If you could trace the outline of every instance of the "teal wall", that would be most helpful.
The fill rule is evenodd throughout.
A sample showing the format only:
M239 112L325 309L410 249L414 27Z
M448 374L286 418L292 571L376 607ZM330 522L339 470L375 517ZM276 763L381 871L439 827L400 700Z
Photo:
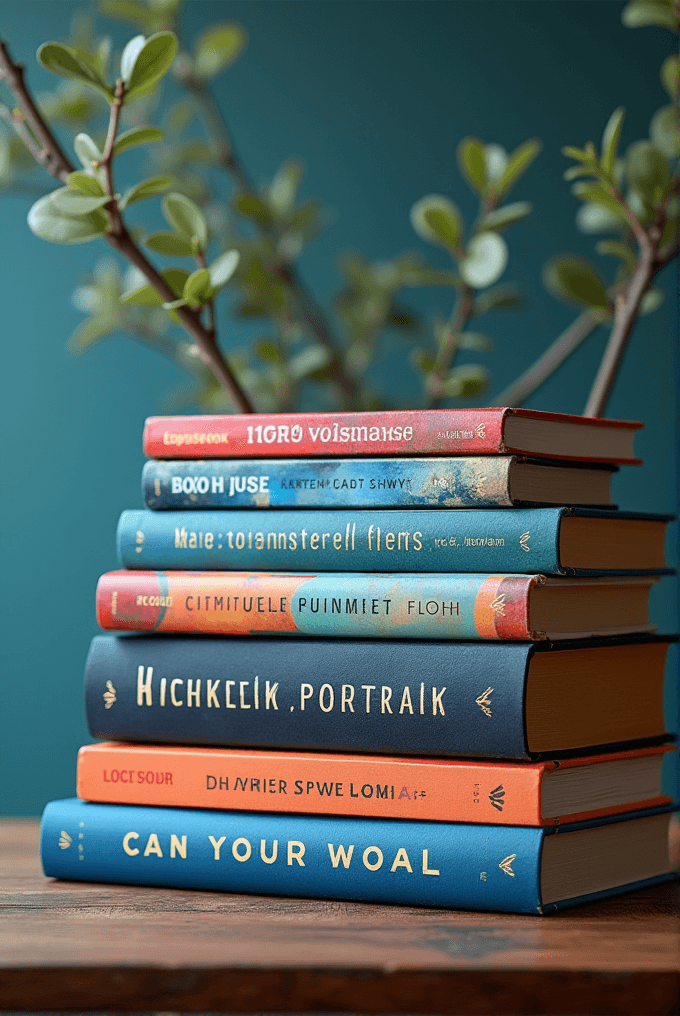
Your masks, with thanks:
M532 135L541 138L545 149L512 196L534 201L535 213L510 233L511 258L505 279L519 283L530 301L525 312L489 317L486 329L496 346L488 361L496 391L525 368L574 317L574 310L549 297L540 283L541 267L550 256L567 251L590 256L593 243L572 225L577 204L561 176L567 164L560 146L598 138L612 110L621 103L628 109L622 145L646 135L650 115L667 101L658 80L658 67L670 48L670 34L656 29L627 30L620 25L621 2L473 0L381 2L264 0L224 2L191 1L185 16L189 35L217 20L241 20L252 39L244 58L219 81L219 95L242 153L256 180L266 180L286 156L301 157L307 168L303 194L320 199L334 210L330 229L304 256L303 274L321 299L328 302L339 287L336 258L352 248L375 260L413 248L437 261L439 252L416 239L407 220L411 203L428 192L451 194L470 220L475 200L457 173L455 153L458 140L469 133L511 148ZM26 228L27 197L0 195L0 292L2 300L2 549L1 812L35 815L50 798L73 795L76 749L88 739L83 716L82 669L90 638L95 632L93 593L99 573L115 567L114 530L121 509L140 506L141 434L144 416L163 411L163 398L183 380L171 365L126 338L108 340L80 359L70 357L65 341L82 317L70 304L70 291L105 251L103 243L59 248L37 240ZM677 324L674 269L667 269L663 281L669 296L663 309L639 323L606 415L646 421L638 446L645 467L621 471L615 492L622 507L670 512L676 510L675 347ZM70 13L80 7L69 0L3 0L1 30L37 88L50 88L54 79L35 65L33 54L42 40L67 37ZM580 412L605 342L600 331L527 403L534 408ZM654 617L664 631L677 628L673 581L666 579L654 593ZM413 399L408 375L385 357L377 370L404 403ZM421 310L447 312L445 294L420 292L409 299ZM246 333L224 313L220 327L239 345ZM114 25L118 45L129 34Z

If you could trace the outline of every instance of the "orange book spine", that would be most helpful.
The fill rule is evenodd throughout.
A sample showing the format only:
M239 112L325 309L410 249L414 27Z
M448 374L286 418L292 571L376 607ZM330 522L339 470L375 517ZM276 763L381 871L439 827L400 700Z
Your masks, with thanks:
M557 762L509 763L279 751L150 746L115 743L103 743L82 747L78 756L77 791L79 798L96 802L175 807L338 815L528 826L553 825L566 819L573 821L634 809L642 803L543 820L540 811L540 786L543 773L557 767ZM645 749L612 755L565 760L560 765L574 766L647 753ZM667 797L643 802L645 807L668 802ZM667 749L651 748L656 753Z

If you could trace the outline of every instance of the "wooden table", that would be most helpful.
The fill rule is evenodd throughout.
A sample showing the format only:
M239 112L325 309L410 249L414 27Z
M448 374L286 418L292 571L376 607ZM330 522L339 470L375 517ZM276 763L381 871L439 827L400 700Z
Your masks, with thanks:
M677 1012L680 991L677 882L543 918L182 891L49 881L42 875L38 858L38 823L32 820L0 824L0 1009L4 1011L261 1012L311 1012L483 1014L656 1014Z

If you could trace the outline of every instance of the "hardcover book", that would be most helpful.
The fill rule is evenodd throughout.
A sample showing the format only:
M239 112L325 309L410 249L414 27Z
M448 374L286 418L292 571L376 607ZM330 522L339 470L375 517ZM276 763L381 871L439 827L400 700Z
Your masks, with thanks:
M145 422L144 451L149 458L202 458L287 457L367 455L489 455L513 453L552 458L619 463L638 463L633 450L634 435L642 423L541 412L536 410L496 408L334 413L151 417Z
M503 507L526 504L611 506L611 467L579 467L569 464L559 465L501 455L460 457L332 459L148 460L143 468L142 491L145 503L150 509L245 508L353 508L428 508Z
M652 810L634 816L548 828L318 816L129 806L67 800L48 803L42 819L41 852L45 875L62 879L335 899L347 899L467 909L538 914L672 878L668 846L669 814Z
M93 639L85 668L85 692L88 726L94 738L150 743L389 753L394 755L475 756L523 759L581 753L597 747L666 737L663 704L668 639L602 640L568 643L404 641L353 639L283 639L275 636L246 638L100 635Z
M672 746L649 747L613 754L530 763L511 763L208 748L152 746L109 743L83 746L78 754L77 797L95 802L172 807L321 814L513 825L548 826L611 815L672 803L661 791L661 764L664 753L673 750Z
M518 572L552 574L590 574L665 571L664 540L669 517L590 509L563 508L505 509L384 510L313 510L185 511L163 512L132 510L121 513L117 535L119 560L124 567L138 569L257 570L361 572Z
M352 572L309 574L246 572L150 571L113 571L102 576L97 587L97 619L103 629L216 634L334 635L356 637L535 640L643 633L656 630L649 622L649 593L658 576L642 575L588 578L552 578L541 575L483 574L365 574Z

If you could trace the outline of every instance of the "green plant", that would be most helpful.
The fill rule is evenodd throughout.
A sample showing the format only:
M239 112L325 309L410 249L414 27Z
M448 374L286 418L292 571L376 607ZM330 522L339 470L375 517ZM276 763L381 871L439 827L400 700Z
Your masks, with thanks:
M189 400L208 411L296 409L311 386L316 402L344 409L380 408L382 401L367 380L381 337L397 328L409 337L411 362L421 376L420 402L427 406L479 396L489 383L482 363L461 364L460 351L484 352L490 345L476 323L488 310L521 305L519 292L500 281L508 261L504 231L531 212L528 201L502 202L541 149L538 141L527 141L511 153L468 137L457 147L461 175L479 197L479 215L467 231L458 207L445 195L424 196L410 211L415 233L449 252L451 268L437 269L411 253L377 264L352 254L342 265L345 284L331 315L314 298L299 275L299 257L324 226L325 213L317 203L298 200L302 166L286 161L266 188L254 187L211 90L211 80L235 62L247 44L244 29L230 22L210 27L189 50L178 35L181 0L100 0L102 15L133 23L140 31L114 60L108 39L96 37L90 18L76 18L70 44L46 43L37 53L41 64L65 80L53 93L34 101L21 68L0 42L0 79L12 91L16 106L0 105L0 116L11 130L0 136L0 187L31 191L37 184L32 165L48 170L63 186L39 197L29 213L30 229L48 241L67 244L102 239L129 263L125 275L116 259L103 259L75 293L75 303L88 315L71 340L76 353L111 335L124 331L171 358L195 380ZM615 234L597 244L597 252L620 263L614 283L607 285L597 267L578 259L561 256L545 267L544 280L554 294L580 306L582 312L531 369L496 399L496 404L520 404L598 325L612 323L610 341L585 413L601 416L624 350L638 315L659 306L652 279L677 253L679 59L671 55L663 64L661 77L671 102L652 118L649 138L629 146L624 156L617 154L624 111L617 110L606 127L599 153L594 144L564 150L577 164L566 173L583 204L576 221L583 231ZM265 323L252 347L224 357L217 335L216 298L225 286L235 293L232 314ZM401 302L405 290L426 286L447 287L454 295L450 317L423 322ZM678 32L678 0L632 0L623 11L624 24L658 24ZM118 193L119 159L133 146L148 150L153 174ZM159 196L168 230L150 233L141 225L129 225L129 208ZM161 82L170 71L184 95L163 113L160 106ZM78 163L66 155L53 132L54 125L69 127ZM228 210L214 188L215 170L227 176L233 187ZM151 257L172 258L171 267L156 266ZM206 140L195 140L197 120L203 125Z

